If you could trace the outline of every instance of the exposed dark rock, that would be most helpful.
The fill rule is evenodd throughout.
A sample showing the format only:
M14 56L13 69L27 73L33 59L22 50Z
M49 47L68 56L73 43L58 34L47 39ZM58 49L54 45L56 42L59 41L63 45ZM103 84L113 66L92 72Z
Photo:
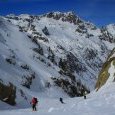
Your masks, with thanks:
M21 64L21 68L26 69L24 70L29 70L29 66L27 64L23 64L22 66Z
M48 58L52 63L56 64L55 57L55 56L53 52L49 46L48 50L49 54L48 53Z
M11 105L15 105L16 103L15 99L16 97L16 87L11 83L8 84L10 85L4 85L1 81L0 83L0 100L5 102Z
M47 36L51 35L50 34L46 26L42 29L42 30L45 35Z
M49 42L48 39L42 36L38 37L39 40L43 40L45 42Z
M97 51L93 50L94 49L89 49L87 48L84 53L86 54L84 54L85 58L85 59L89 60L94 59L97 55Z
M14 59L10 58L6 58L6 61L10 64L15 65L16 63L16 61Z
M69 12L66 14L59 12L61 13L50 12L52 13L48 13L47 15L44 15L48 17L48 18L52 18L56 20L57 20L61 19L62 21L67 22L74 23L75 25L83 22L82 21L82 20L76 16L73 12Z
M27 100L27 98L24 92L20 89L20 93L22 97L26 100Z
M44 55L43 50L40 46L39 48L35 48L33 49L35 52L41 54L39 55Z
M81 72L85 72L86 71L86 67L79 61L80 60L76 58L72 53L68 53L67 55L67 59L60 59L59 63L59 67L67 74L72 73L76 71L77 73Z
M21 84L22 85L30 89L30 87L32 83L33 79L35 79L35 73L28 75L24 75L22 78L23 80Z
M108 32L107 28L103 27L102 26L101 33L103 34L98 37L102 40L108 41L112 43L115 43L115 38Z
M56 78L52 78L52 79L56 84L56 85L60 87L71 97L79 96L83 96L82 90L83 92L83 90L89 92L85 87L86 86L84 86L79 82L76 83L78 84L73 84L75 83L68 81L70 80L66 79L58 78L60 79Z

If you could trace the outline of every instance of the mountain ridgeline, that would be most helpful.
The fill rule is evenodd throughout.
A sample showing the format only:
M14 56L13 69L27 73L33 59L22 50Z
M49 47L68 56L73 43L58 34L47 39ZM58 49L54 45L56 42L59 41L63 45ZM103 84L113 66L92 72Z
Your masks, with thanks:
M0 17L0 82L2 88L8 89L9 83L15 87L13 91L14 95L13 103L9 103L13 105L16 103L18 104L18 100L17 102L14 101L22 98L26 100L32 96L27 92L32 91L40 93L41 92L48 96L53 95L51 96L58 97L63 95L65 96L67 95L71 97L79 96L83 96L83 92L87 91L88 93L94 89L97 79L98 74L101 69L103 64L108 56L109 52L114 48L115 42L115 25L111 24L105 27L99 28L93 24L89 22L83 20L77 16L72 12L63 13L59 12L52 12L42 15L33 15L23 14L18 16L14 15L8 15L4 17ZM0 98L2 101L8 95L4 95L4 96ZM57 89L60 93L54 93ZM96 85L97 88L101 86ZM0 93L2 93L1 88L0 89ZM50 92L49 94L46 92Z

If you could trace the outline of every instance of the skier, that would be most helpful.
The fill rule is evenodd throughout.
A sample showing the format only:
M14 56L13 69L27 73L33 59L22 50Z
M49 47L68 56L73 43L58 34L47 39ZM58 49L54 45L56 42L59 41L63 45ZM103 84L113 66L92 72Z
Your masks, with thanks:
M38 110L36 108L36 106L38 102L37 98L33 97L30 103L32 106L32 110L34 111Z
M86 98L87 92L85 90L83 94L84 98L85 100Z
M64 99L60 97L60 99L59 99L62 104L64 104L63 100Z

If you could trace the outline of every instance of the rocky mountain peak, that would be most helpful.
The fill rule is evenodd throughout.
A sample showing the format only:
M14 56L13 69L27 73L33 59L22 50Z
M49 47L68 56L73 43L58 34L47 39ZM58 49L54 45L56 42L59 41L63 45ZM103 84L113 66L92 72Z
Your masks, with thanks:
M54 18L52 19L60 20L60 19L65 22L68 22L76 24L81 23L82 23L82 20L77 16L76 15L74 12L71 11L69 12L64 13L60 12L51 12L46 14L45 16L49 18Z

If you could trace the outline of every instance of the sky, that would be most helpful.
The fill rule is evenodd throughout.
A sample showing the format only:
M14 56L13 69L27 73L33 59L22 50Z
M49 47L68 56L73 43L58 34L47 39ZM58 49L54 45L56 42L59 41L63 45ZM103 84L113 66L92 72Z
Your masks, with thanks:
M87 21L89 21L100 27L100 26L104 26L108 24L115 23L115 0L0 0L0 15L17 14L15 15L24 14L32 14L37 15L47 13L52 11L56 11L65 12L71 11L75 12L75 14L79 16L83 19Z

